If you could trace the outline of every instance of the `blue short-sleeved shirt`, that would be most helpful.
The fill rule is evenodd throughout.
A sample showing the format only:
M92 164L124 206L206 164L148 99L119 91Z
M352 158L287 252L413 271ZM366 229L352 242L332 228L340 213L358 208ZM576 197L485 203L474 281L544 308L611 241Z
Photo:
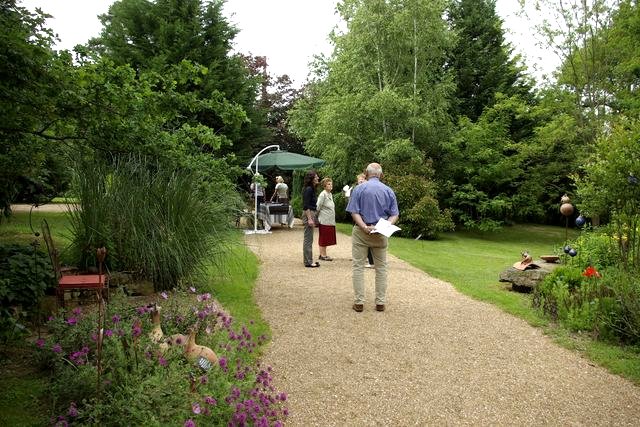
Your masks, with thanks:
M399 215L399 213L396 196L392 189L384 184L376 177L372 177L367 181L355 187L351 194L349 202L346 209L347 212L360 214L366 224L376 224L380 218L388 219L391 216Z

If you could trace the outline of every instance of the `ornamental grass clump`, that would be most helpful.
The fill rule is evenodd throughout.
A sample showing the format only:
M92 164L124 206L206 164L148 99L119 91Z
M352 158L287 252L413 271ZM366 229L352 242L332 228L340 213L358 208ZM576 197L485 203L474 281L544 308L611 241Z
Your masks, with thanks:
M263 336L255 337L251 332L251 325L238 327L230 316L206 293L197 293L193 288L184 292L164 293L152 304L142 304L136 307L127 306L123 296L117 295L107 304L103 330L97 328L97 310L77 309L62 316L51 318L47 324L50 334L36 343L41 363L51 372L51 403L56 415L51 420L52 424L101 425L278 425L287 417L286 394L275 391L271 368L262 366L257 359L257 349L267 338ZM218 364L205 369L187 361L182 343L174 343L165 349L154 338L151 312L159 307L161 311L161 327L165 338L186 333L193 328L197 331L197 342L210 348L217 354ZM100 340L102 344L101 360L96 352Z
M207 263L215 262L226 250L232 239L229 225L234 214L236 195L231 184L225 182L211 183L195 171L136 156L130 156L108 163L97 161L77 162L74 183L74 190L80 202L81 209L69 211L73 235L72 250L82 266L96 265L92 248L106 246L109 253L107 260L111 270L134 272L136 278L152 281L156 291L172 289L188 278L192 278L203 272Z

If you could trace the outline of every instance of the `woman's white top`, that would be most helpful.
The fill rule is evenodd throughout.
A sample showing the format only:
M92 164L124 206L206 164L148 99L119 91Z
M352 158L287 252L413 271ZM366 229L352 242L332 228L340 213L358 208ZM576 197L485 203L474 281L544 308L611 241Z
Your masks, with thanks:
M329 191L324 190L318 195L316 206L317 206L316 211L318 215L318 220L320 224L325 225L336 225L335 216L335 206L332 195Z

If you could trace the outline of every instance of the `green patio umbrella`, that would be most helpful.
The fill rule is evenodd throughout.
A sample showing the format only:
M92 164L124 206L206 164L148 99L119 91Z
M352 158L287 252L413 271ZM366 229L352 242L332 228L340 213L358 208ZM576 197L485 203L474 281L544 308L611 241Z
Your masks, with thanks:
M278 150L265 153L258 156L257 159L258 171L261 172L267 171L275 168L286 171L301 170L306 170L324 165L325 161L321 159L282 150Z

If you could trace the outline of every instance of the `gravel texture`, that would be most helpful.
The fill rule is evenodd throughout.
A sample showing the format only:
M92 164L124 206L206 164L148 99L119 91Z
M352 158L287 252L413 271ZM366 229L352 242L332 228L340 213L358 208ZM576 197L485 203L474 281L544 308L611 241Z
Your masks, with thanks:
M376 312L373 303L374 271L366 269L367 301L363 314L352 311L353 294L351 282L351 237L338 233L338 244L328 249L333 262L322 262L319 269L304 268L302 258L303 227L298 224L292 229L274 227L272 234L246 236L245 241L261 260L260 273L255 291L257 302L272 330L272 340L265 353L264 362L273 367L276 389L287 392L290 414L286 425L297 426L523 425L640 425L640 387L593 364L578 355L555 344L540 331L488 304L476 301L459 293L449 284L434 278L389 255L388 303L386 312ZM313 255L318 256L317 232Z

